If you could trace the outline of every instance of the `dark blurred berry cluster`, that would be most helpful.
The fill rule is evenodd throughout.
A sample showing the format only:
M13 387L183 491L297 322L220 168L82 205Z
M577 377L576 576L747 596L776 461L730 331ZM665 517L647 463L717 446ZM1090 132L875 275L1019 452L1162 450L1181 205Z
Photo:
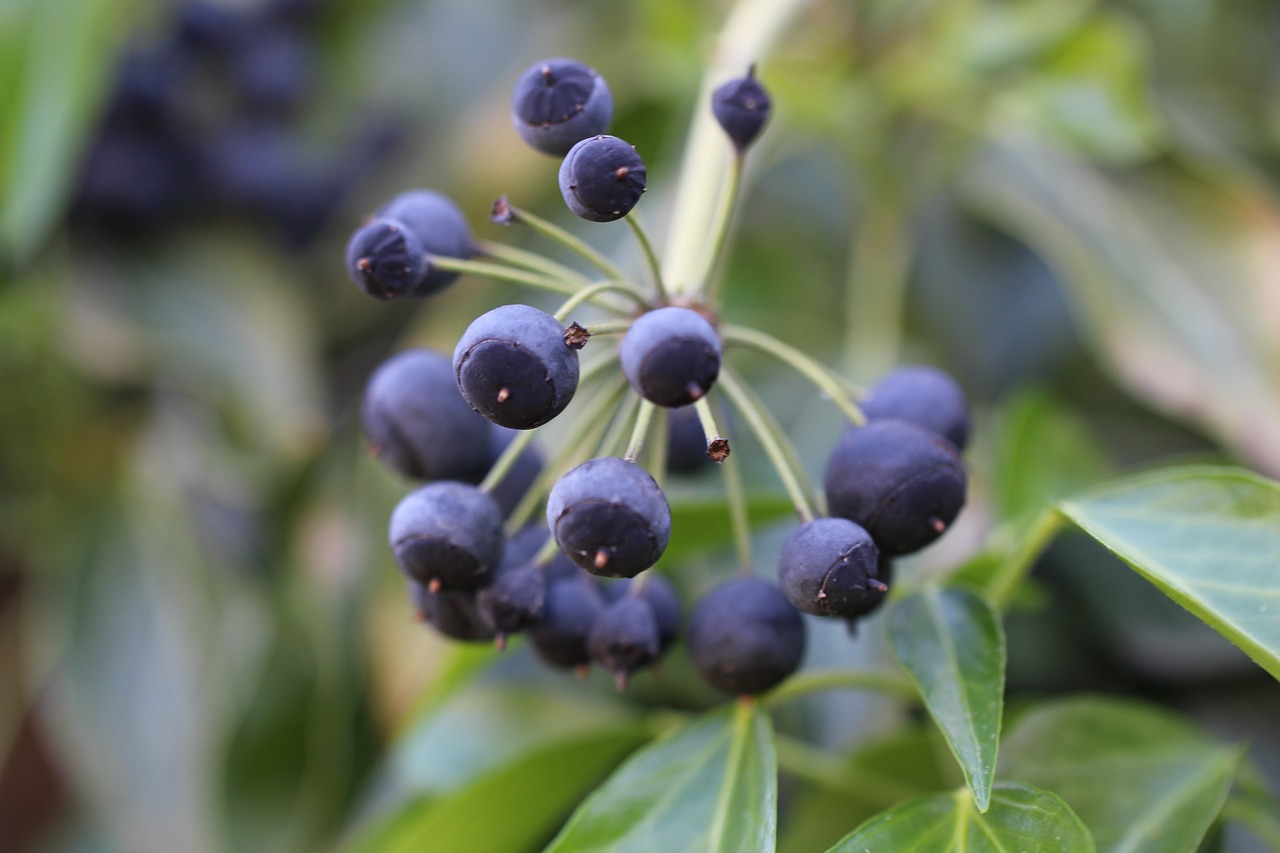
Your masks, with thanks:
M301 128L304 111L317 104L319 73L317 29L327 4L324 0L266 0L250 5L204 0L183 0L171 9L166 26L148 40L134 42L125 52L100 125L85 154L73 204L73 223L82 229L115 237L149 237L186 221L214 216L241 219L265 229L284 246L299 247L311 240L373 163L393 145L396 136L390 124L373 122L336 150L312 144Z
M756 694L770 689L798 669L805 650L804 613L856 622L880 606L888 593L894 558L925 548L947 530L964 504L967 478L960 454L968 438L970 417L963 393L945 372L922 367L895 370L845 409L852 422L828 459L824 486L828 517L793 484L790 489L801 523L783 545L776 583L755 576L752 567L702 596L684 623L679 595L654 568L677 531L660 479L699 471L730 455L708 400L723 384L741 419L752 424L785 482L798 480L766 424L769 420L724 364L726 346L768 336L732 331L721 322L704 286L669 293L650 250L652 289L647 291L567 233L561 237L605 276L595 281L541 257L477 246L458 207L433 190L411 190L389 201L351 235L346 254L347 273L361 289L380 300L430 295L465 272L527 283L568 296L556 315L527 304L502 305L478 317L460 337L452 357L420 350L397 354L374 373L365 392L364 425L376 455L403 475L427 483L403 498L390 519L390 544L421 618L451 639L485 641L526 631L539 655L552 666L581 669L594 662L612 671L621 686L684 635L694 666L711 686L730 694ZM632 145L607 134L613 110L609 89L595 69L558 57L532 65L516 83L511 117L520 136L539 151L562 158L558 179L567 208L589 222L627 219L648 251L647 237L630 215L645 188L646 168ZM739 162L766 124L771 101L753 70L716 90L710 106ZM593 396L595 408L570 422L559 460L552 466L533 450L530 433L564 413L576 396ZM522 222L554 237L558 229L501 199L493 220L509 225ZM785 357L827 391L850 394L819 366L784 350ZM567 321L587 304L621 319L586 325ZM599 424L632 437L625 451L597 434ZM663 451L642 464L641 447L656 436ZM633 421L620 399L628 386L638 409ZM545 522L533 519L545 499Z

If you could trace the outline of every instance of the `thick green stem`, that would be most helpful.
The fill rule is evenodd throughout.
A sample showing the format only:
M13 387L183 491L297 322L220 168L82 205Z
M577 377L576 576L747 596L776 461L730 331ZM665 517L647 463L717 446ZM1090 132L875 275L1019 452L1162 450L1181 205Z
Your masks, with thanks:
M604 274L606 278L621 281L629 280L623 271L607 257L571 233L536 215L508 203L507 208L511 222L524 225L581 257Z
M885 189L869 195L858 212L852 241L846 301L845 344L846 366L859 377L879 376L893 366L898 359L901 342L910 250L909 222L905 201L898 190Z
M987 591L990 599L997 609L1002 610L1007 607L1010 599L1019 582L1028 574L1038 557L1050 544L1066 523L1066 517L1054 507L1045 508L1025 535L1021 537L1014 551L989 582Z
M789 452L783 448L788 442L785 435L776 422L768 412L727 367L722 367L718 382L759 440L783 484L802 522L809 522L816 516L802 481L805 472L794 464L794 451Z
M571 295L576 294L583 286L575 281L569 283L540 274L500 264L463 260L436 255L432 255L427 259L432 268L494 280L522 285L553 292Z
M853 400L851 390L842 379L825 366L801 351L769 335L750 328L726 324L721 327L721 335L726 343L743 345L771 355L794 369L826 395L853 424L863 425L867 419Z
M808 4L809 0L738 0L709 51L706 71L699 91L677 183L677 191L664 249L663 266L664 280L672 296L696 294L701 284L698 279L708 247L706 236L712 234L720 181L726 170L728 159L735 156L733 147L716 121L709 106L714 89L730 78L744 74L752 63L763 60L796 15Z
M772 707L812 693L834 690L864 690L884 693L907 700L916 700L918 692L910 679L900 673L888 669L868 670L836 669L807 670L790 678L764 698L765 705Z
M642 225L634 213L625 218L641 247L653 280L658 303L665 304L670 302L669 296L664 285L660 264L651 241Z

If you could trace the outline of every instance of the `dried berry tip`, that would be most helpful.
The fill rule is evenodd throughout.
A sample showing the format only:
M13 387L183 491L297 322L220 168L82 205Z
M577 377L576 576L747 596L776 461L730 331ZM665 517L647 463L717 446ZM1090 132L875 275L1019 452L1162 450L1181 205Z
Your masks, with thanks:
M503 225L511 225L515 220L515 215L509 203L507 196L503 195L498 198L492 206L490 220L495 223Z
M566 328L564 336L565 345L571 349L580 350L585 346L591 336L589 330L576 322L572 322L570 326Z
M717 437L708 442L706 452L707 458L716 463L721 463L731 455L731 451L729 442L726 438Z

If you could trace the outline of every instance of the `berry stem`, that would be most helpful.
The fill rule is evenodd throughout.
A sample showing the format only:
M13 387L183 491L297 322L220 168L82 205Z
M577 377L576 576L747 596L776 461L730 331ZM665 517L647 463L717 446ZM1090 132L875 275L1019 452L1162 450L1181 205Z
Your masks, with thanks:
M733 371L723 365L719 378L719 385L724 388L730 400L743 416L759 440L783 484L803 524L813 520L815 513L801 480L804 471L796 462L794 449L783 449L788 443L785 435L775 420L738 378Z
M636 215L632 214L624 217L641 246L652 276L659 304L670 304L670 299L665 287L659 262L653 246L645 230Z
M539 289L570 295L574 295L581 289L581 285L572 282L562 281L543 275L500 264L457 259L438 255L430 255L427 260L432 268L494 280L523 285Z
M632 324L631 320L617 321L596 323L588 327L589 334L593 336L598 335L607 335L624 333L629 330Z
M606 436L600 442L597 449L597 455L616 455L624 451L622 444L627 429L640 402L640 398L635 395L627 395L626 399L620 403L615 417Z
M645 304L645 299L626 282L610 280L589 285L578 291L563 303L554 315L557 320L563 323L571 313L586 302L593 301L599 296L611 292L624 294L638 306L643 308ZM622 310L611 305L606 307L616 311Z
M482 256L535 272L540 272L551 278L576 281L585 286L588 280L577 271L535 252L501 243L489 241L481 241L476 244L477 252Z
M716 275L717 268L725 251L730 226L741 184L744 168L745 152L736 151L728 166L728 173L722 182L720 196L711 231L713 238L710 245L710 249L705 255L696 279L695 292L703 292L708 294L708 301L714 304L719 298L719 279Z
M853 400L851 391L840 377L824 365L797 349L768 334L747 327L725 324L721 328L721 335L726 343L746 346L771 355L791 367L807 379L829 398L853 424L862 425L866 422L865 416Z
M665 473L669 439L668 430L669 411L662 407L658 407L653 416L648 443L648 471L660 488L662 487Z
M478 487L481 491L490 492L497 487L515 464L521 453L532 443L537 430L523 430L512 439L496 460Z
M655 404L647 400L642 400L640 406L624 458L628 462L635 463L637 458L643 447L653 419L654 410L657 408Z
M594 447L608 425L607 413L613 409L627 387L625 380L619 376L591 396L589 407L572 417L571 426L555 456L548 463L508 518L504 529L508 536L514 535L530 519L556 479L568 469L584 447ZM615 359L606 357L583 373L585 377L615 363ZM586 384L580 379L580 387Z
M605 256L571 233L550 222L508 202L506 206L510 222L520 223L578 255L605 275L609 280L628 281L627 277L621 269Z
M789 701L813 693L834 690L866 690L884 693L911 701L918 698L918 690L909 678L894 670L884 669L818 669L804 672L790 678L766 696L763 700L768 707L772 708Z
M753 558L746 495L740 468L741 457L726 460L721 465L724 478L735 552L740 573L749 576L753 574Z

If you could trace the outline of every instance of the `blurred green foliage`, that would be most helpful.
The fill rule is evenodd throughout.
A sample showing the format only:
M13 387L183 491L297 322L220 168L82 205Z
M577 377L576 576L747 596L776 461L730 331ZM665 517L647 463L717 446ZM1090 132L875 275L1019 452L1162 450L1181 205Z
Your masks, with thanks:
M72 214L76 188L126 49L159 33L172 8L156 1L21 0L0 5L0 848L152 850L387 849L439 837L472 851L476 831L501 850L539 849L598 782L655 733L716 702L680 654L617 700L603 678L576 685L536 669L526 648L505 655L449 646L416 626L383 538L388 513L407 486L363 454L356 415L364 377L389 352L412 343L450 350L462 327L515 290L469 279L422 305L375 304L344 280L341 247L359 217L401 188L432 185L457 198L481 239L532 243L485 220L499 193L564 224L553 163L521 146L508 124L508 85L540 56L574 54L607 75L619 109L614 130L644 154L651 186L638 211L661 239L703 67L730 5L649 0L626 4L332 0L317 19L318 92L295 122L305 146L338 150L352 126L390 116L402 141L364 174L303 245L286 246L252 220L199 216L118 241L79 227ZM906 589L949 576L977 590L1029 571L1045 542L1033 525L1041 509L1115 473L1175 460L1230 461L1273 478L1280 474L1280 30L1280 6L1264 0L825 0L805 4L761 69L777 112L752 160L723 288L726 319L763 328L865 382L897 361L936 362L959 377L979 415L970 504L953 537L903 568ZM890 702L856 716L833 700L779 712L779 835L785 850L820 850L880 810L961 784L940 739ZM1280 777L1276 684L1224 642L1188 673L1142 627L1163 600L1151 589L1124 596L1119 631L1133 656L1093 648L1089 684L1066 683L1044 656L1037 691L1079 687L1141 694L1251 743L1249 760ZM662 569L690 598L726 569L729 533L715 476L672 490L678 534ZM1010 649L1019 645L1018 608L1089 625L1113 587L1062 582L1062 561L1110 565L1079 542L1050 550L1033 584L1010 591ZM835 410L764 361L735 355L816 472L842 426ZM1016 778L1059 793L1102 843L1119 831L1101 804L1064 789L1024 734L1049 714L1079 725L1080 708L1049 705L1012 730ZM741 441L763 573L768 575L786 505L756 446ZM1227 799L1225 849L1254 850L1241 821L1267 832L1265 784ZM1235 752L1194 734L1177 766L1204 758L1220 805ZM884 657L878 619L857 643L835 643L824 662L872 664ZM635 270L641 263L622 227L578 232ZM1131 771L1157 765L1193 726L1176 719ZM748 778L711 766L728 795L769 799ZM1173 847L1193 851L1217 807ZM791 761L802 738L827 761ZM1105 719L1109 738L1132 720L1124 709ZM710 716L668 737L703 737ZM1038 795L997 786L996 802ZM1043 643L1076 649L1066 628ZM749 760L771 766L771 740Z

